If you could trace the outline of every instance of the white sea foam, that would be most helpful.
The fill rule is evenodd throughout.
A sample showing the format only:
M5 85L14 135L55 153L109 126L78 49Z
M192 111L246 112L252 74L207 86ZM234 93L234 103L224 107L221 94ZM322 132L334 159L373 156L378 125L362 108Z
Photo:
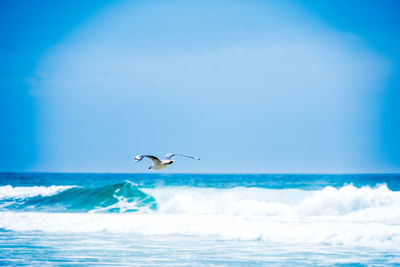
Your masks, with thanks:
M56 194L60 192L71 188L76 186L54 186L56 185L48 186L37 186L27 187L29 186L23 187L14 187L10 185L5 185L7 186L0 186L0 200L3 199L16 198L16 199L32 197L39 196L47 196Z
M364 213L370 210L373 211L379 210L394 209L391 214L396 216L400 216L400 192L395 192L388 189L386 185L381 185L375 188L367 187L357 188L351 184L338 189L331 187L327 187L322 190L310 191L291 189L278 190L259 188L245 188L241 187L228 189L181 187L171 188L167 187L143 190L155 197L159 203L159 212L167 214L211 214L228 215L251 216L284 216L288 215L299 216L342 215L347 215L357 213Z
M350 185L337 189L329 187L322 190L308 191L290 189L276 190L257 188L236 188L228 189L177 187L165 187L143 190L155 196L160 207L156 212L111 214L82 213L1 212L0 221L0 228L16 231L36 231L66 233L102 232L150 235L180 235L213 236L225 239L248 240L262 240L290 244L329 244L345 246L360 246L395 249L400 247L400 192L393 192L384 185L373 188L367 187L359 188Z

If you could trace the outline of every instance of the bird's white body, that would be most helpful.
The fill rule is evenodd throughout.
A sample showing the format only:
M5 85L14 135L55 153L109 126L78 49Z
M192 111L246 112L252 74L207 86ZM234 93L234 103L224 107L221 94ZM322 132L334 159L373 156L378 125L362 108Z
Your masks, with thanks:
M161 160L160 162L156 162L152 164L149 168L150 169L160 170L165 168L169 165L173 163L173 160Z
M163 160L161 160L158 158L154 156L150 155L137 155L134 159L136 162L140 161L145 157L146 157L150 158L153 162L153 164L148 168L151 169L160 170L165 168L174 162L174 160L171 160L176 156L181 156L190 158L198 160L200 160L201 159L196 157L184 155L180 154L170 153L168 154L167 154Z

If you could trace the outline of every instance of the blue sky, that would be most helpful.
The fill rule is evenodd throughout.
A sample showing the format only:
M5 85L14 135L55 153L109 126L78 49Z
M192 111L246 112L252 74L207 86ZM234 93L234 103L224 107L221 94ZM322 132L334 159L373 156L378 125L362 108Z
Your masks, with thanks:
M399 4L394 1L122 1L9 1L1 1L0 6L2 28L0 32L0 107L0 170L7 171L144 172L149 164L132 162L132 157L140 152L162 156L170 151L200 156L202 161L180 160L166 172L280 172L289 173L398 172L400 168L400 78L400 64Z

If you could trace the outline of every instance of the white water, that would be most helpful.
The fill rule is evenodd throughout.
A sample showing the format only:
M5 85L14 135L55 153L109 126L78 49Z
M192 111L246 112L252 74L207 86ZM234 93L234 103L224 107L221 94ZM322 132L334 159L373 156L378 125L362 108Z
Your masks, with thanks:
M367 187L357 188L350 184L339 189L327 187L322 190L310 191L295 189L286 189L278 190L259 188L248 188L240 187L229 189L178 187L173 188L169 187L150 189L143 190L154 196L160 204L159 212L167 214L205 214L251 216L322 216L326 215L337 216L345 216L365 217L384 218L400 218L400 192L391 191L386 185L381 185L376 188Z
M8 185L4 186L0 186L0 200L4 199L13 198L19 198L17 199L39 196L48 196L56 194L60 192L75 187L73 186L56 186L54 185L46 187L46 186L21 187L15 187Z
M350 185L337 189L330 187L316 191L308 191L293 189L275 190L259 188L238 188L226 189L183 187L164 187L142 190L155 197L159 205L159 210L140 213L121 213L117 214L21 212L6 211L0 213L0 228L15 231L41 231L47 233L92 233L101 232L152 236L167 235L189 235L203 237L216 237L228 240L261 240L286 244L312 244L366 247L395 250L400 248L400 192L393 192L384 185L374 188L367 187L359 188ZM52 186L45 189L37 190L37 194L48 194L57 192ZM21 191L14 187L14 193L21 195Z

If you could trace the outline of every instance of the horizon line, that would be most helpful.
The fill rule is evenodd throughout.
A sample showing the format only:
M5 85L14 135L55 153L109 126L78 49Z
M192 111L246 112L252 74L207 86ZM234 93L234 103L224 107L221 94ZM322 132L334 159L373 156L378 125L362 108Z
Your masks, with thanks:
M241 172L178 172L174 173L170 172L89 172L83 171L85 172L75 171L0 171L0 174L14 173L19 174L171 174L175 175L178 174L211 175L244 175L248 174L251 175L400 175L400 172L336 172L338 173L332 172L325 172L327 173L319 172L269 172L271 173L265 172L249 172L245 173Z

